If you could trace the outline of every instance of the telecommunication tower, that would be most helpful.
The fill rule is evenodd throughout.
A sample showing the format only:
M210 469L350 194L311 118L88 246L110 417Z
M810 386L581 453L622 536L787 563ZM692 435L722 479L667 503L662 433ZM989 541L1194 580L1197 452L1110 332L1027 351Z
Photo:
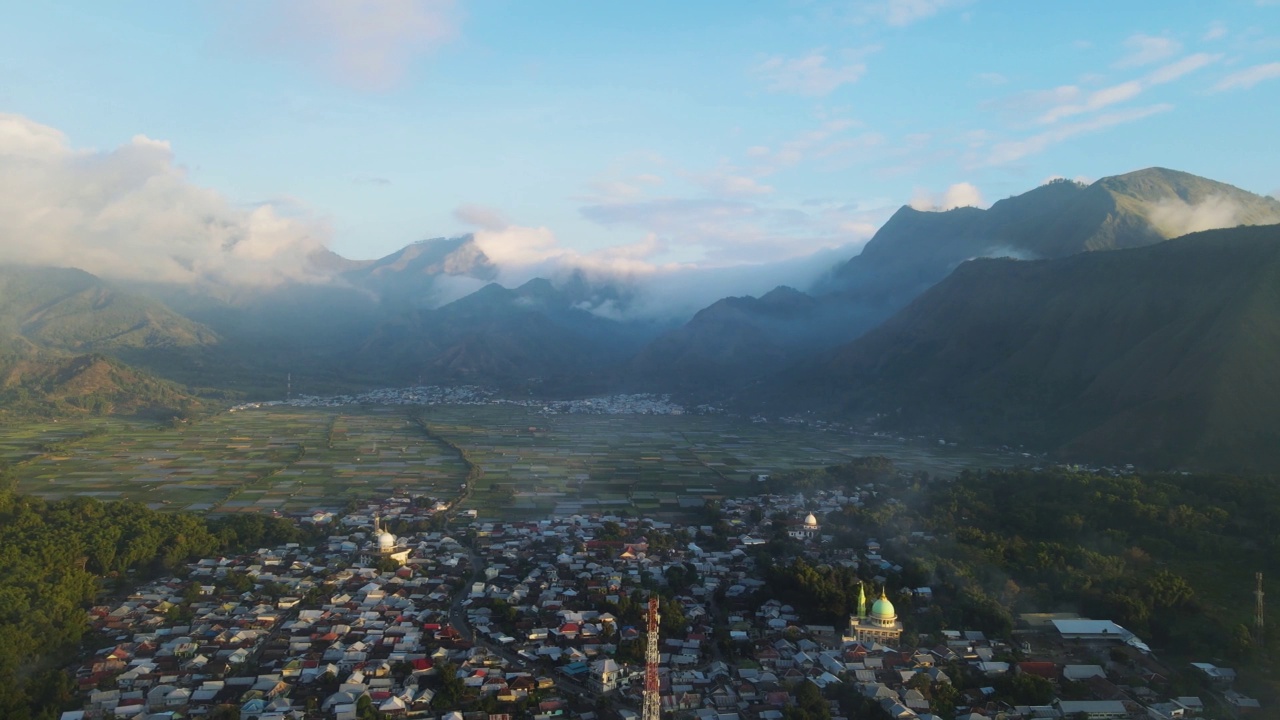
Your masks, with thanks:
M1256 636L1255 641L1260 647L1265 643L1264 628L1264 606L1263 575L1260 571L1255 574L1256 581L1255 600L1255 632Z
M648 605L647 641L645 659L645 681L642 711L642 720L660 720L659 680L658 667L660 659L659 648L659 625L658 602L657 597L650 597Z

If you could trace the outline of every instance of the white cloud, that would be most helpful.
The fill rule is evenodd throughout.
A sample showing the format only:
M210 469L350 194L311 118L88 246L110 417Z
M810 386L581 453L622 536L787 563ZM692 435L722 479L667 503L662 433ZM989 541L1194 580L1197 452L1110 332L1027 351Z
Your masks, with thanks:
M587 184L588 193L585 199L591 202L604 202L634 200L644 195L647 190L663 184L663 178L655 174L649 173L634 174L622 176L615 174L607 177L595 179Z
M1053 107L1036 119L1039 124L1053 124L1063 119L1077 115L1096 112L1113 105L1133 99L1150 88L1171 82L1221 59L1221 55L1202 53L1196 53L1159 67L1140 79L1128 81L1101 89L1089 94L1083 102L1069 102ZM1078 93L1078 88L1069 86L1048 92L1074 98Z
M1144 86L1148 87L1171 82L1189 73L1219 61L1223 56L1219 54L1197 53L1185 57L1161 67L1151 73L1143 79Z
M1225 38L1229 34L1225 24L1221 21L1213 21L1209 26L1202 38L1202 41L1209 42L1219 40Z
M1173 105L1166 103L1119 111L1098 116L1083 121L1059 126L1021 140L1001 142L994 145L981 165L998 165L1010 163L1041 152L1051 146L1076 136L1135 121L1173 109Z
M0 261L75 267L103 276L124 279L173 282L211 281L241 284L268 284L286 280L320 280L324 276L310 267L308 256L324 248L328 228L295 215L279 203L239 208L217 192L191 184L175 160L170 144L140 135L111 151L75 150L61 132L19 115L0 114Z
M917 190L910 203L911 207L917 210L928 211L945 211L961 207L981 207L984 203L980 190L974 185L968 182L961 182L950 186L939 196L921 188Z
M667 250L665 242L651 233L637 243L608 247L590 252L582 252L562 245L554 232L548 227L529 227L510 224L495 210L475 205L464 205L455 210L455 217L480 227L473 235L475 244L498 269L498 281L508 286L515 286L535 277L558 277L574 270L618 278L633 278L650 275L661 270L670 270L674 265L655 262L654 258Z
M1130 52L1115 63L1115 67L1120 68L1140 67L1162 61L1175 55L1182 49L1182 44L1169 38L1151 36L1139 33L1128 38L1124 43L1125 48Z
M1089 94L1083 103L1062 105L1052 108L1036 119L1039 124L1051 124L1070 116L1095 111L1116 103L1131 99L1141 93L1143 88L1142 84L1136 81L1130 81L1098 90Z
M867 67L859 58L867 52L855 53L846 52L846 56L852 56L847 62L828 64L829 59L823 49L817 49L802 57L790 58L775 56L767 59L756 66L753 71L765 82L767 89L774 92L789 93L807 96L822 96L830 94L843 85L854 83L865 74Z
M498 210L481 205L468 203L460 206L454 210L454 217L462 223L489 230L500 230L510 225Z
M710 193L729 197L761 195L773 193L774 187L759 183L755 178L744 175L725 173L715 173L701 179L701 183Z
M457 33L457 13L454 0L272 0L264 5L248 5L249 10L236 19L257 39L262 50L300 60L309 65L317 65L338 82L359 90L386 91L397 86L415 61L453 39Z
M640 202L585 206L580 211L587 219L609 228L635 228L660 238L670 247L706 266L772 262L808 255L819 250L860 244L869 238L891 209L866 209L856 206L828 204L815 208L802 208L742 199L700 199L667 198Z
M1006 84L1009 80L1005 75L995 72L985 72L977 75L977 78L982 84L990 86L997 86Z
M1257 65L1227 75L1214 85L1213 91L1218 92L1236 89L1250 89L1255 85L1266 80L1280 78L1280 62L1275 62Z
M804 132L782 143L774 150L761 146L750 148L746 154L759 163L756 175L769 175L783 168L795 166L805 161L817 159L829 159L851 151L862 150L880 145L885 141L880 133L868 132L849 138L845 132L856 127L857 123L847 119L829 119L815 129Z
M1221 196L1211 196L1194 205L1189 204L1179 198L1166 198L1157 203L1149 212L1150 221L1167 236L1174 237L1189 233L1221 228L1236 227L1244 221L1245 208L1229 198Z
M871 19L882 21L889 25L901 27L932 17L948 7L954 7L966 4L968 0L877 0L857 3L856 12L863 21Z

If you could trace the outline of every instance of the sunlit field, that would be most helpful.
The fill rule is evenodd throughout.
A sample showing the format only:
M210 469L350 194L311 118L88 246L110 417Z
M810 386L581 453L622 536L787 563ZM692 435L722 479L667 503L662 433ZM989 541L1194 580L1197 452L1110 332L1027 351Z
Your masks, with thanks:
M751 493L760 476L788 470L837 464L859 455L887 455L903 469L950 475L967 466L1009 464L1010 458L993 454L772 424L755 424L723 416L545 415L528 408L505 406L438 406L423 409L427 433L406 409L377 407L329 409L268 408L224 414L180 428L110 421L8 427L0 431L0 451L15 467L21 490L51 499L76 495L141 501L152 507L212 512L300 512L340 509L349 499L385 496L398 493L455 496L468 473L461 455L441 440L455 443L484 471L463 506L491 519L598 511L671 512L700 508L708 497Z

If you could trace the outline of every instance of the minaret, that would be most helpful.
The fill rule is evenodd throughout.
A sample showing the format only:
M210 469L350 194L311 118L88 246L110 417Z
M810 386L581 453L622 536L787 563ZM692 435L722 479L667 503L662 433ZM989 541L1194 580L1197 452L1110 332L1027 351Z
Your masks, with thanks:
M858 619L865 619L866 615L866 602L865 587L862 582L859 582L859 591L857 615Z

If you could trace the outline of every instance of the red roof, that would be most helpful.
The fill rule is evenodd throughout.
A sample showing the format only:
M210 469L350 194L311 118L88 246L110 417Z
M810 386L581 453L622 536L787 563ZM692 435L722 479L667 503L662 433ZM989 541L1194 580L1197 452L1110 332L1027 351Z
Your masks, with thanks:
M1059 674L1056 663L1044 661L1027 661L1018 663L1017 667L1020 672L1038 676L1051 680L1057 678Z

